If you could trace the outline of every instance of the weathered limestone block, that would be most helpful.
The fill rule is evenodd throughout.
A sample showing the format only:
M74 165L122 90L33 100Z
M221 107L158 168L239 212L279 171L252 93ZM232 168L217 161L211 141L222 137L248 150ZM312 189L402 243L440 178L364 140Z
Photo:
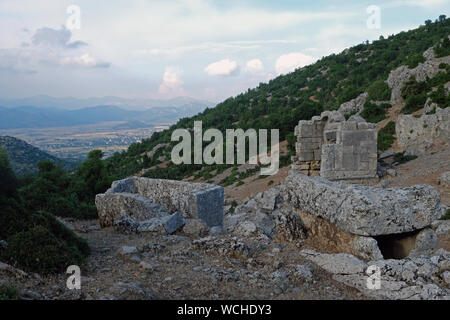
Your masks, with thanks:
M345 114L349 114L354 112L359 113L362 111L365 102L368 96L368 92L363 92L365 93L362 93L357 97L347 102L341 104L338 110L341 113L345 115Z
M143 221L149 219L163 216L167 214L159 205L152 200L144 197L138 194L130 193L114 193L108 192L106 193L97 195L95 201L98 210L100 226L105 227L113 226L115 220L121 219L125 213L135 221Z
M450 108L444 108L446 109L436 108L436 114L424 115L417 118L412 115L399 115L396 124L396 133L398 144L401 147L414 149L416 155L422 154L435 143L447 143L450 139Z
M425 228L417 234L415 241L415 245L409 254L409 257L412 257L424 255L428 255L437 248L438 242L438 238L436 232L430 228Z
M138 177L132 177L127 179L114 182L109 190L104 194L100 194L96 196L96 204L99 214L100 223L102 227L112 226L114 221L121 218L124 213L137 221L149 220L153 218L161 218L170 213L178 211L183 217L188 218L200 219L210 227L223 225L223 210L224 192L223 187L204 183L192 183L181 181L158 179L153 179Z
M345 253L352 254L367 261L380 259L384 259L376 241L373 237L360 236L352 234L337 227L324 219L301 210L298 210L298 214L301 220L308 232L308 239L313 242L316 248L324 250L329 253Z
M310 177L291 171L284 183L282 194L285 200L295 207L327 220L341 229L357 235L370 236L401 233L417 230L430 226L433 221L441 217L444 213L439 193L431 186L423 185L401 188L380 188L347 184L329 181L319 177Z

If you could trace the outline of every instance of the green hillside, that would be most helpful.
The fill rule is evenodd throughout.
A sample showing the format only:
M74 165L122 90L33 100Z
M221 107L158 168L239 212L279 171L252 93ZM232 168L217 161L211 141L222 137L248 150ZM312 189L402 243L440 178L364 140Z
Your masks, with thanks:
M160 149L149 159L144 154L159 144L170 142L171 133L177 128L192 128L195 120L203 120L203 129L216 128L224 132L228 128L256 129L265 128L280 128L280 141L287 139L292 151L293 141L292 131L300 119L309 119L325 110L335 110L344 102L350 101L366 90L369 94L368 100L389 100L390 90L385 82L391 70L403 65L413 68L425 60L422 54L427 48L434 47L437 57L450 55L450 46L448 36L450 32L450 20L441 15L434 23L427 21L425 25L416 29L376 40L371 43L367 41L336 54L325 57L313 64L297 70L289 74L280 76L266 83L262 83L256 88L224 101L216 106L190 118L184 118L167 130L154 134L151 138L140 143L131 145L126 153L117 153L107 161L108 172L114 177L122 177L134 174L145 168L154 168L145 174L150 177L180 179L194 175L201 176L207 179L213 169L220 172L226 169L226 165L203 167L199 165L175 165L169 162L167 168L161 169L154 166L170 158L170 151L175 143ZM377 122L384 118L384 114L390 105L377 106L366 102L362 115L369 121ZM444 66L438 85L448 80L448 67ZM280 160L285 166L289 161L288 155Z
M29 144L22 140L8 136L0 136L0 147L6 149L12 168L16 175L21 176L32 173L38 173L38 163L42 161L47 160L57 163L61 163L65 169L71 169L76 166L76 162L67 160L64 160L51 155Z

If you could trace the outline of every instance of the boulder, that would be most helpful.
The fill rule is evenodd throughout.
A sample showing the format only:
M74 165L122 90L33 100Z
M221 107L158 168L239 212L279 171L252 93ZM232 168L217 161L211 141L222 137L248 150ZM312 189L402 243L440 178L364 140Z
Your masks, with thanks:
M291 170L283 185L284 200L288 202L296 208L303 210L328 221L343 230L356 235L371 236L409 232L430 226L433 221L438 219L444 214L439 193L433 187L426 185L419 185L401 188L380 188L356 185L348 185L343 183L329 181L319 177L311 177L303 175Z

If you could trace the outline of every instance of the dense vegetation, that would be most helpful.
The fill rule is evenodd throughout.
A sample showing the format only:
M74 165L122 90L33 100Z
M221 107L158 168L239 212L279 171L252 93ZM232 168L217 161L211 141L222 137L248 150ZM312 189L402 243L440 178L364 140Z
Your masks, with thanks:
M81 265L85 258L91 252L85 240L78 237L55 218L56 212L43 211L40 207L33 208L23 196L27 194L18 189L19 183L9 163L6 151L0 148L0 176L2 181L0 191L0 240L7 240L7 249L0 249L0 261L6 262L19 267L27 271L42 273L51 273L64 271L71 264Z
M154 134L151 138L132 145L126 152L116 154L107 160L107 170L109 175L119 178L136 173L145 168L153 168L145 174L152 177L178 179L199 174L206 177L217 169L220 173L230 166L222 165L203 166L197 165L174 165L169 162L167 168L162 169L155 166L164 161L160 156L170 159L170 151L175 142L170 142L172 132L178 128L192 128L194 121L203 120L203 129L216 128L224 132L228 128L256 129L265 128L280 128L280 140L288 139L289 146L293 151L292 132L299 119L308 119L324 110L333 110L338 108L341 103L349 101L365 91L370 94L362 114L368 121L377 122L385 118L389 104L375 104L368 101L387 101L391 93L385 82L390 71L402 65L407 65L411 68L424 61L422 53L430 47L434 47L438 56L448 55L449 49L450 20L441 15L436 22L427 21L425 25L410 31L392 35L387 38L381 37L372 43L366 42L348 49L339 54L334 54L323 58L313 64L286 75L280 76L266 83L262 83L256 88L226 100L216 106L190 118L183 118L167 130ZM448 104L449 97L442 94L441 84L449 74L447 66L443 66L443 72L427 82L427 86L439 83L439 88L429 96L440 105ZM407 103L404 112L410 112L424 103L422 91L407 97ZM159 149L151 159L143 155L161 143L170 143L166 147ZM385 134L380 144L382 149L389 144Z

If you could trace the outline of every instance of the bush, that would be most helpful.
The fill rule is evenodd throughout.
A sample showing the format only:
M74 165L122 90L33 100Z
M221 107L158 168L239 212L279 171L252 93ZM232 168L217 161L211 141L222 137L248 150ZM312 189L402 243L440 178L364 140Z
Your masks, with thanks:
M363 110L360 115L368 122L377 123L385 119L386 119L386 111L392 106L389 104L382 104L378 105L367 101L364 105Z
M395 153L394 156L394 162L399 162L397 163L402 164L415 159L418 157L414 155L404 155L404 152L401 153Z
M402 113L406 114L410 114L424 107L424 105L427 99L427 97L426 93L422 93L418 95L412 95L410 96L406 99L404 108L402 109Z
M14 173L9 163L8 156L4 148L0 148L0 182L1 180L0 187L0 194L5 194L9 195L15 192L18 186L18 182Z
M378 150L383 151L384 151L391 147L395 139L394 137L395 131L395 122L391 121L387 124L387 125L378 132Z
M81 265L84 261L85 257L89 251L89 247L79 239L75 237L71 239L64 239L64 233L66 237L69 231L62 226L59 231L62 234L53 233L42 225L37 225L26 231L19 232L8 239L8 246L2 256L7 258L8 262L25 270L31 272L36 272L44 274L63 272L69 265Z
M4 284L0 284L0 301L5 300L20 300L20 295L19 291L16 287L11 284L7 283L2 283Z
M372 83L367 90L369 96L368 100L381 101L389 100L391 95L391 90L385 81L381 80L377 80Z
M447 209L446 214L445 212L444 216L441 217L441 220L450 220L450 209Z
M406 62L406 64L409 68L413 68L417 67L419 63L421 63L425 62L426 59L425 58L422 54L418 53L417 54L413 54L409 56Z

